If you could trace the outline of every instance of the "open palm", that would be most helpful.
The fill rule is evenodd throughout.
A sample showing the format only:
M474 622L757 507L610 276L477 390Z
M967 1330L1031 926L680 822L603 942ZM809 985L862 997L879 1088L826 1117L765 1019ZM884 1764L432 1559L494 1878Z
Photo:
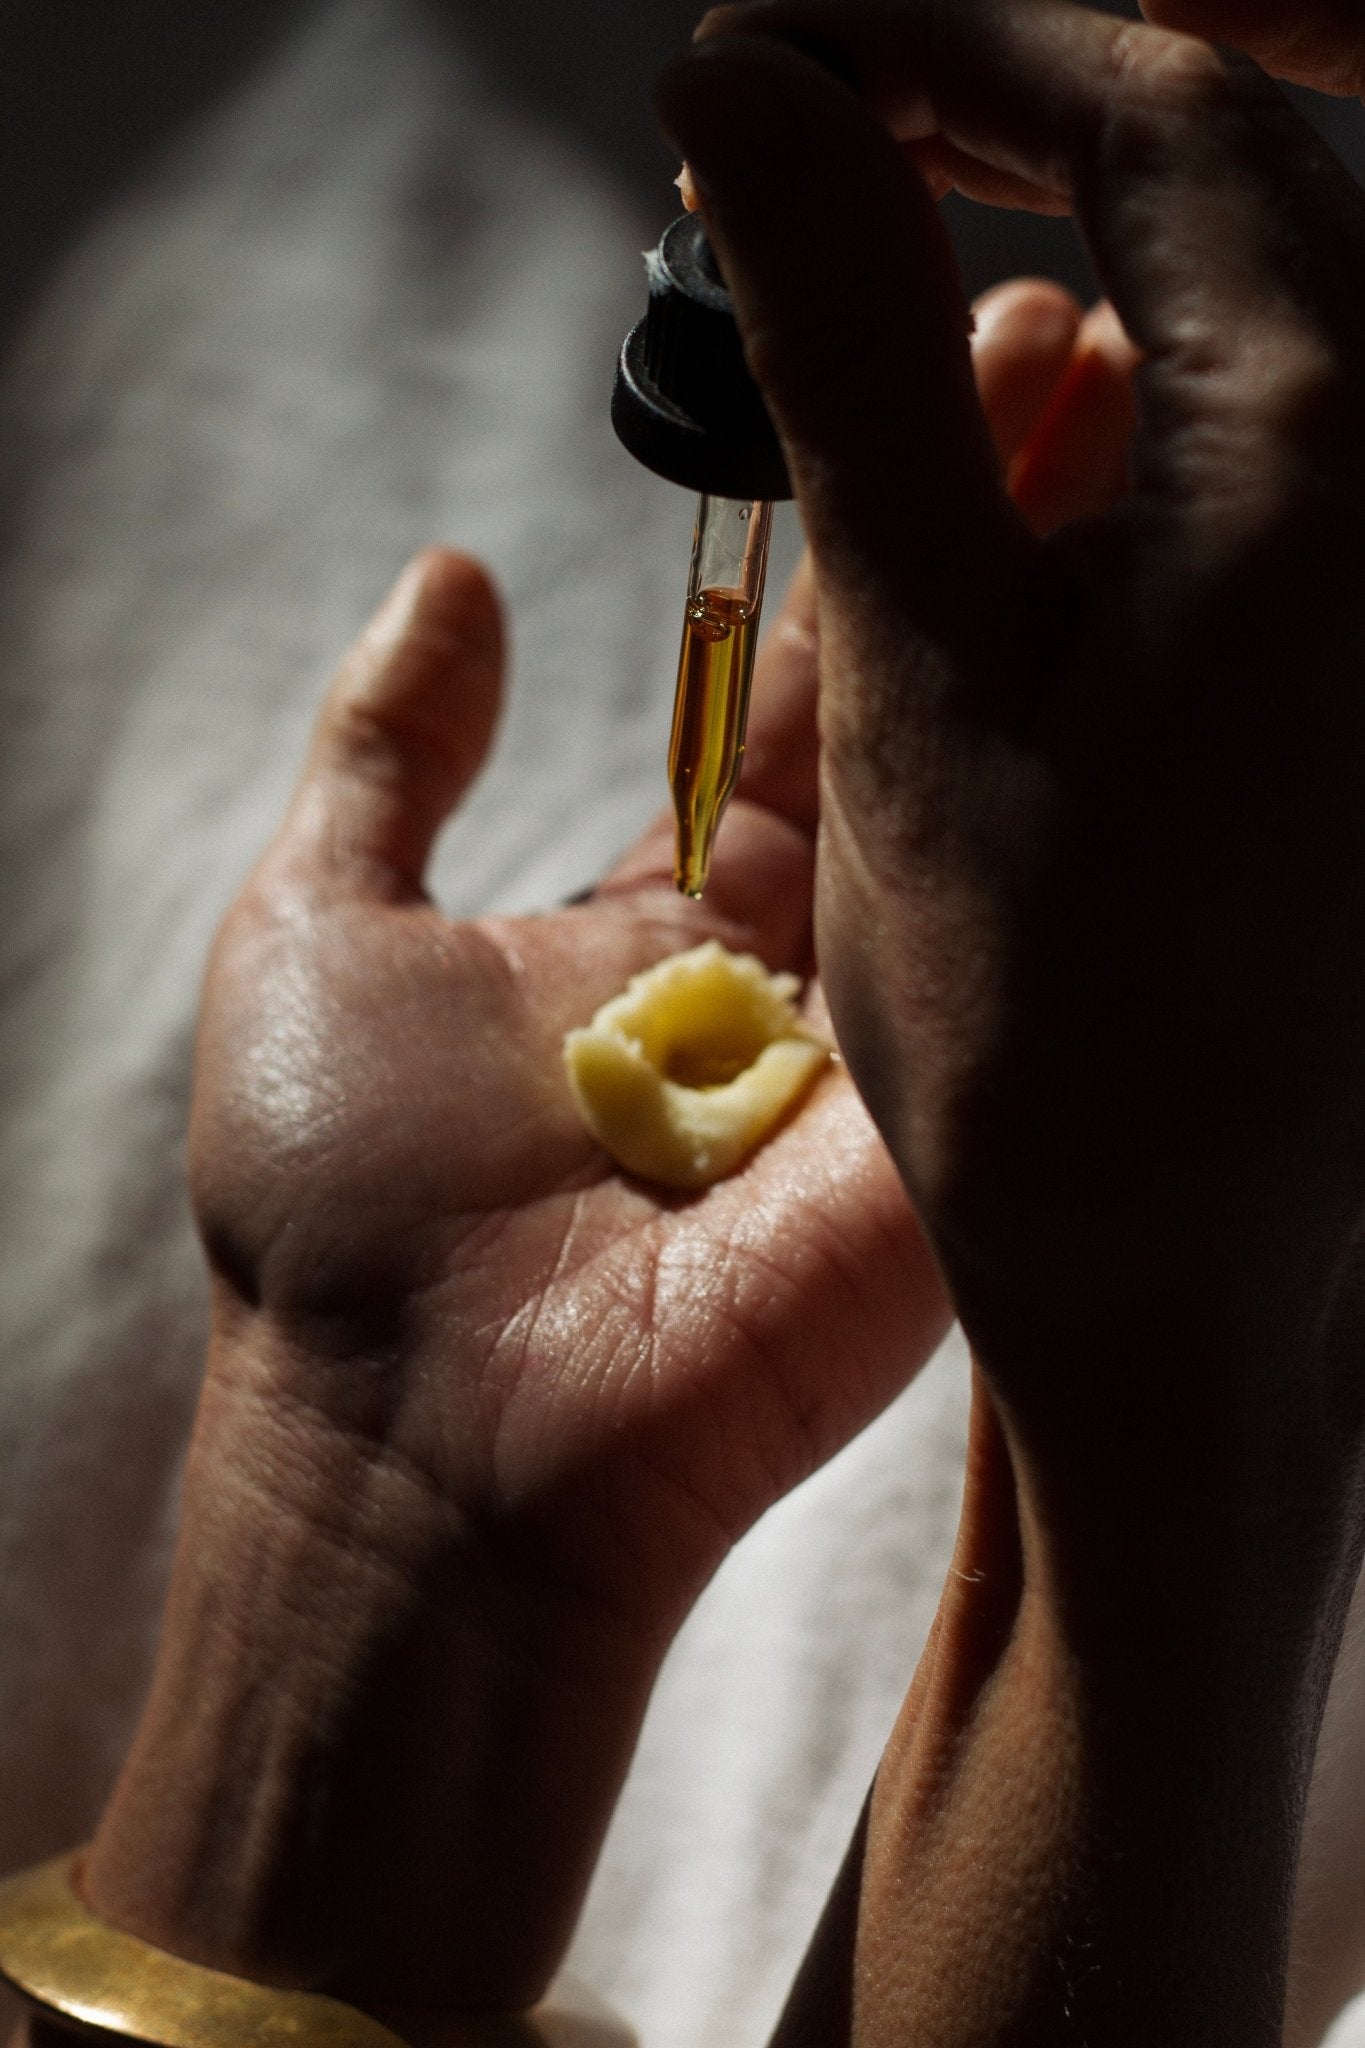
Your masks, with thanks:
M589 901L549 915L452 923L423 895L420 876L432 831L475 771L493 721L501 662L496 607L482 571L462 557L433 552L415 566L333 690L290 818L227 923L213 963L202 1029L192 1149L196 1199L218 1277L219 1316L267 1320L324 1408L365 1386L363 1427L381 1433L527 1569L655 1631L669 1629L738 1534L768 1505L868 1421L905 1382L942 1332L948 1310L900 1183L845 1073L834 1066L788 1123L736 1177L692 1198L663 1193L615 1170L581 1124L563 1076L560 1039L639 969L706 936L807 974L814 818L813 641L795 592L758 677L750 774L727 822L705 905L687 903L670 888L668 828L658 827Z

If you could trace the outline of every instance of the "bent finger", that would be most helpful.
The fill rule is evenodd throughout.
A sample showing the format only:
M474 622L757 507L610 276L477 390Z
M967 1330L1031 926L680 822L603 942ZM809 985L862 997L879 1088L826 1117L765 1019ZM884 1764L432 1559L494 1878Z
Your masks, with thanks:
M1000 459L1008 467L1040 423L1069 371L1082 328L1083 314L1075 298L1062 287L1039 279L1016 279L992 288L975 302L972 359L980 401Z
M410 563L347 657L324 703L301 777L272 857L309 890L401 900L422 896L424 872L435 836L484 763L498 715L503 671L503 632L499 604L487 572L472 557L433 547Z
M740 797L774 810L813 836L818 818L818 743L816 713L818 690L817 586L810 555L805 554L758 655ZM974 303L971 358L981 408L1002 464L1008 465L1045 415L1069 369L1085 320L1078 302L1063 287L1041 279L1016 279L993 288ZM913 492L921 479L906 478L904 487Z
M810 842L818 825L819 746L817 728L819 661L816 578L809 553L802 556L782 605L765 634L756 662L745 759L735 801L722 824L707 904L752 923L758 899L772 900L775 874L795 875L795 853L772 827L789 827ZM975 305L972 357L981 404L1001 461L1007 463L1043 416L1069 366L1083 318L1079 305L1067 291L1046 281L1024 279L994 288ZM674 825L671 812L660 816L603 885L611 890L667 881L673 871ZM785 890L788 909L797 910L791 886ZM789 942L782 957L793 957Z
M943 226L921 176L873 114L844 85L799 53L763 39L737 38L678 61L659 81L660 114L689 164L737 311L749 359L782 434L824 597L836 591L844 614L901 625L907 618L956 654L985 628L979 589L1008 580L1027 538L1002 489L998 459L976 394L968 339L970 319ZM998 663L951 660L942 670L956 687L1001 673Z
M1015 455L1010 472L1010 491L1034 532L1045 536L1065 525L1104 513L1120 497L1128 481L1136 411L1133 377L1141 359L1108 302L1101 302L1085 317L1065 376L1059 381L1050 402Z
M781 605L765 636L756 660L745 753L737 797L777 813L811 838L818 822L818 740L816 714L818 691L818 636L815 579L808 551L803 553Z
M1185 509L1216 498L1219 515L1242 480L1265 486L1267 449L1311 449L1343 473L1358 468L1360 424L1323 404L1352 384L1365 337L1360 280L1365 271L1365 206L1353 182L1319 139L1254 67L1184 35L1093 12L1068 0L960 0L950 8L929 0L765 0L707 18L705 47L750 48L757 31L831 49L903 143L936 136L994 169L1073 194L1097 267L1126 329L1148 362L1138 476Z

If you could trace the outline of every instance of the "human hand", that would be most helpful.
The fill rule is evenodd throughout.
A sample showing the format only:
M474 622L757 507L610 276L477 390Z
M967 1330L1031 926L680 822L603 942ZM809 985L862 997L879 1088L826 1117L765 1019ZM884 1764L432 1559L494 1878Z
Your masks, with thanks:
M1054 4L891 5L754 5L710 18L708 44L664 79L664 122L687 159L792 468L813 549L823 675L817 949L840 1044L914 1195L985 1373L980 1458L944 1624L882 1772L872 1809L856 1974L872 2040L966 2041L1271 2039L1305 1766L1357 1550L1362 1425L1355 1245L1365 1212L1365 927L1359 676L1365 630L1359 574L1365 432L1360 373L1365 226L1358 192L1259 78L1190 41ZM1143 353L1133 491L1112 511L1038 544L1003 498L971 392L958 286L916 165L979 196L1076 208L1123 324ZM871 105L807 60L828 52Z
M686 1608L740 1530L898 1391L943 1331L945 1298L897 1177L843 1073L836 1068L742 1174L695 1199L663 1194L617 1174L584 1132L561 1078L560 1038L640 966L709 934L806 972L816 791L810 586L802 577L760 656L744 781L726 821L704 905L687 904L671 888L671 824L659 824L588 902L545 917L450 923L421 893L429 840L476 770L495 715L500 655L496 605L473 563L437 552L410 571L341 674L287 823L223 929L205 991L191 1148L195 1199L214 1267L215 1332L157 1681L129 1766L84 1871L97 1910L167 1946L254 1976L325 1984L376 2009L511 2007L534 1999L563 1947L662 1651ZM982 390L1008 457L1024 442L1070 363L1080 315L1055 289L1023 286L982 309ZM230 1845L258 1843L248 1869Z
M641 967L709 936L809 976L813 790L808 712L812 661L803 590L779 623L759 678L750 769L706 903L689 904L670 886L671 836L662 820L586 901L547 915L451 922L422 889L431 836L476 772L490 726L501 654L495 599L475 563L435 551L412 568L349 662L325 713L287 824L228 919L210 967L199 1040L190 1151L192 1191L213 1269L219 1338L269 1344L308 1423L358 1430L466 1515L486 1565L522 1603L579 1616L595 1636L664 1643L723 1554L758 1514L879 1410L941 1333L945 1306L908 1209L845 1076L834 1067L784 1128L732 1179L688 1199L618 1171L586 1130L563 1081L561 1039Z
M735 799L704 906L677 896L663 824L582 904L546 916L451 922L421 887L431 838L476 771L491 733L500 681L501 625L486 575L468 559L435 550L412 566L347 663L326 705L288 821L225 922L208 971L197 1053L190 1149L192 1194L213 1270L214 1329L156 1693L83 1880L96 1909L166 1945L250 1975L325 1983L367 2005L516 2008L534 2001L564 1946L659 1662L681 1617L742 1529L872 1417L912 1375L946 1327L946 1301L901 1186L844 1073L828 1071L786 1127L733 1179L688 1199L627 1179L594 1144L567 1092L560 1041L637 970L706 936L808 973L813 811L812 652L802 593L775 630L758 676L748 793ZM209 1767L187 1758L173 1802L163 1792L193 1697L235 1711L269 1679L244 1733L225 1727ZM259 1872L217 1871L204 1834L272 1835L268 1926ZM308 1813L299 1812L294 1728L316 1745Z
M1334 94L1365 96L1365 30L1355 0L1143 0L1144 13L1154 23L1244 50L1275 75Z
M912 0L900 7L755 6L717 18L715 39L666 81L664 106L707 208L764 386L785 434L813 547L824 680L818 951L840 1043L905 1175L989 1363L1032 1326L1049 1354L1102 1295L1168 1314L1175 1253L1196 1257L1299 1335L1322 1313L1360 1209L1365 1136L1356 1108L1365 996L1352 877L1365 854L1353 688L1365 622L1354 558L1361 507L1360 281L1365 225L1359 193L1279 101L1196 43L1058 5L962 7L949 18ZM1074 196L1121 315L1143 356L1135 490L1110 512L1038 543L1002 493L970 383L964 312L936 218L897 141L932 141L984 174ZM845 87L780 42L729 31L758 27L840 48L895 126L895 139ZM1302 1261L1283 1253L1284 1188L1301 1191ZM1047 1401L1056 1375L1011 1371L1011 1402ZM934 492L899 489L912 444ZM807 290L823 268L841 279L837 300Z

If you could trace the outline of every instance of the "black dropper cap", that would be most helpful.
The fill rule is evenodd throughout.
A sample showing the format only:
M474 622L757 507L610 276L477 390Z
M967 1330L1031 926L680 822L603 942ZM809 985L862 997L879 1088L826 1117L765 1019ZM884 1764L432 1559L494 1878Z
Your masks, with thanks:
M734 499L790 499L793 494L780 443L745 360L733 308L699 214L686 213L670 225L646 260L649 279L648 310L622 346L610 412L617 436L633 456L656 473L691 490Z

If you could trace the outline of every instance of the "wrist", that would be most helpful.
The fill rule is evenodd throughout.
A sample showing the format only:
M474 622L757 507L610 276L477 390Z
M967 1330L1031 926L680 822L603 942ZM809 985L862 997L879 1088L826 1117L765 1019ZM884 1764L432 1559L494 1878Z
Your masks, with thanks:
M259 1399L268 1379L248 1346L216 1349L187 1469L182 1524L153 1684L127 1761L82 1868L82 1894L100 1917L186 1958L267 1983L329 1991L361 2005L504 2010L534 2003L560 1959L632 1749L661 1649L528 1585L472 1531L470 1518L379 1440Z
M962 1318L1008 1435L1023 1511L1075 1614L1091 1612L1100 1631L1111 1624L1120 1648L1150 1624L1161 1632L1188 1625L1194 1659L1222 1635L1257 1655L1271 1643L1293 1661L1303 1630L1336 1613L1343 1559L1354 1538L1356 1419L1340 1395L1328 1406L1335 1354L1352 1359L1359 1350L1358 1312L1265 1252L1255 1285L1235 1255L1214 1256L1194 1234L1182 1245L1153 1226L1137 1243L1121 1273L1116 1259L1099 1279L1059 1256L1058 1269L1001 1284L974 1267L954 1273Z
M1078 2030L1094 2041L1197 2040L1233 2038L1270 2044L1276 2030L1304 1781L1320 1704L1312 1656L1270 1626L1259 1637L1205 1598L1198 1552L1185 1556L1183 1589L1170 1577L1129 1605L1136 1578L1123 1563L1108 1584L1109 1616L1076 1599L1066 1539L1040 1527L1004 1438L986 1404L977 1402L959 1544L927 1655L877 1774L863 1866L857 1972L897 2012L913 2011L925 2038L1050 2042Z

